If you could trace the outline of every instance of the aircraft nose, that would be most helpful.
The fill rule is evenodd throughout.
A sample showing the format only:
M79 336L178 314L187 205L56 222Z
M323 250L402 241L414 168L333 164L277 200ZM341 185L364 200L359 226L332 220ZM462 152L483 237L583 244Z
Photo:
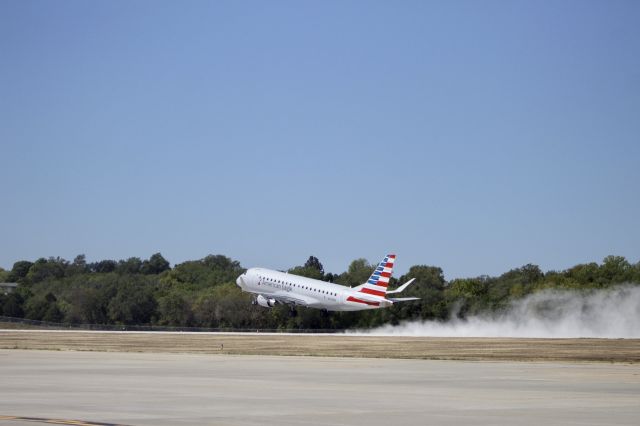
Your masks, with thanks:
M243 287L243 283L242 278L244 274L243 274L239 276L238 277L236 281L236 284L241 288Z

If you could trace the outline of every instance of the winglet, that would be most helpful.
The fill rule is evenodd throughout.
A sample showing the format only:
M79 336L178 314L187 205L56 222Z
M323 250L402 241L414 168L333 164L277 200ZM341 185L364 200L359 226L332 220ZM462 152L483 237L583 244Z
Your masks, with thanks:
M385 293L390 294L399 293L406 289L415 279L416 278L412 278L404 284L400 286L400 287L394 290L387 290L387 292Z

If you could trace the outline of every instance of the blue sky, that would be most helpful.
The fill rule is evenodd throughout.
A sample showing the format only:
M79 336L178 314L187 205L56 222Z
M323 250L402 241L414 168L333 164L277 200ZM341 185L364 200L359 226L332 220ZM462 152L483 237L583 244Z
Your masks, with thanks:
M418 2L328 1L317 2L249 1L163 2L0 1L0 266L9 269L16 260L83 254L90 260L149 256L159 250L172 264L221 252L246 265L288 268L317 255L328 271L341 272L358 256L376 263L386 252L397 252L399 273L416 263L441 266L447 278L498 274L527 263L539 264L544 270L561 269L614 254L640 261L640 4L636 1L494 1Z

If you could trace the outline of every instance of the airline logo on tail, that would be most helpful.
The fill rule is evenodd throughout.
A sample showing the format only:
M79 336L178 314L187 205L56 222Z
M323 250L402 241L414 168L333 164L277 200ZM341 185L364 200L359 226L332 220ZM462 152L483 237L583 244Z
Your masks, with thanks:
M392 303L384 298L389 293L388 289L390 278L391 277L396 256L393 254L388 254L378 265L366 283L354 288L355 294L346 298L347 302L353 302L373 306L387 306ZM377 296L378 298L371 299L366 295ZM363 296L355 297L357 293L363 293Z
M389 283L389 281L393 271L393 266L396 256L393 254L388 254L378 265L366 283L360 286L359 292L384 297L386 294Z

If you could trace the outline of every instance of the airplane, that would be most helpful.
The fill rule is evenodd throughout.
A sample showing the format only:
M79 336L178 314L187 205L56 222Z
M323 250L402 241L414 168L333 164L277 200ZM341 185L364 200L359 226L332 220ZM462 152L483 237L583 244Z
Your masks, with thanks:
M387 289L396 257L394 254L388 254L378 265L366 283L353 288L323 281L263 268L251 268L237 278L236 283L242 290L257 295L253 303L263 307L271 308L278 304L287 304L291 306L302 306L330 311L354 311L384 308L391 306L395 303L420 299L416 297L394 298L387 298L386 295L399 293L406 289L416 278L411 279L393 291Z

